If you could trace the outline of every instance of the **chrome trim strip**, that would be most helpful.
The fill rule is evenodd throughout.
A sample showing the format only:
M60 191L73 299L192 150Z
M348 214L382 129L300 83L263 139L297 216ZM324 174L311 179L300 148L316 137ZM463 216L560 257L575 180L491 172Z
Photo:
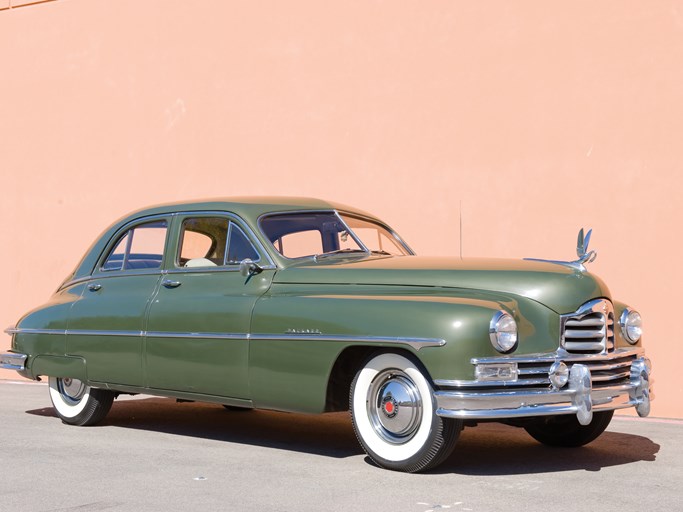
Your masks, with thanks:
M25 329L19 328L14 331L18 333L35 334L96 336L114 336L162 338L191 338L265 341L304 341L358 343L377 344L392 344L407 345L417 350L426 347L440 347L446 345L446 340L434 338L391 337L371 336L336 335L281 334L220 333L216 332L188 332L138 331L95 330L75 329L60 330L56 329Z
M532 386L546 386L551 384L548 378L537 378L535 379L519 379L506 381L502 380L488 381L464 380L457 380L437 379L433 381L436 386L447 388L493 388L497 387L508 388L516 388Z
M12 334L38 334L61 335L65 335L67 330L61 329L51 329L29 328L18 328L18 327L11 330L11 332L5 331Z
M102 273L94 274L90 276L82 278L78 281L96 281L124 276L151 276L149 275L157 276L162 275L166 272L160 268L154 269L137 269L119 270L103 271ZM66 283L70 285L72 283Z
M305 341L328 342L345 342L358 343L381 344L392 344L407 345L417 350L427 347L440 347L446 345L446 341L442 339L432 338L385 337L371 336L335 335L304 335L282 334L251 334L250 339L256 341Z
M547 263L561 265L583 273L587 271L586 267L582 264L575 261L574 262L555 260L536 258L530 258L526 257L528 258L523 258L524 261L530 261Z
M473 364L511 363L509 362L526 363L542 363L547 362L551 363L557 360L573 362L590 361L611 361L616 359L641 356L644 352L642 348L637 347L635 348L621 348L606 354L571 354L562 349L556 351L551 353L543 353L513 356L505 356L481 358L473 358L469 361Z
M140 337L145 335L144 331L110 330L98 330L76 329L67 329L64 333L68 335L89 336L110 336L133 337Z
M16 328L13 333L28 334L64 335L77 335L100 336L140 336L144 333L141 331L128 331L106 330L65 329L50 329L28 328Z
M597 383L613 381L624 379L629 377L631 372L630 368L617 374L609 375L598 375L592 374L592 379L593 383ZM592 373L595 369L590 368Z
M200 273L209 273L232 272L239 272L240 268L239 265L234 265L215 267L189 267L187 268L183 267L167 270L164 275ZM278 268L274 265L268 265L259 267L263 270L273 270Z
M595 365L590 366L592 372L601 371L606 371L615 370L621 368L630 368L631 364L630 360L622 362L613 364Z
M518 368L518 375L531 375L548 374L549 369L546 365L542 367L536 367Z
M25 370L25 362L27 358L27 354L13 353L5 353L0 355L0 368L5 369L19 371Z
M178 339L189 338L216 339L241 340L248 341L250 338L249 334L218 333L212 332L202 332L190 333L174 332L152 331L143 332L143 335L149 338L180 338Z
M12 335L18 332L18 330L16 326L14 325L9 325L4 331L6 334L11 335Z

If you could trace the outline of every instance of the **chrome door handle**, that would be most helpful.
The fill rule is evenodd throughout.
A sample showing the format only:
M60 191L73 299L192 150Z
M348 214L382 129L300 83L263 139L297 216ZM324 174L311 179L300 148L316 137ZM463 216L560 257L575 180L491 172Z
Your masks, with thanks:
M97 291L101 289L102 287L102 285L98 283L90 283L88 286L88 290L91 291Z
M175 288L181 285L181 283L180 281L176 281L170 280L167 279L162 282L162 285L167 288Z

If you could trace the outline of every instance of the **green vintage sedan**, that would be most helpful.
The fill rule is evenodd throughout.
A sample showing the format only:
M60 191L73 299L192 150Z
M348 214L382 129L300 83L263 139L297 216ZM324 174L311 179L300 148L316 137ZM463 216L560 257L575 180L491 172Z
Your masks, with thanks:
M222 404L228 407L318 413L349 410L358 440L371 459L382 468L412 472L433 468L449 456L464 425L494 420L521 427L543 444L575 447L591 442L607 428L615 409L634 407L642 417L648 414L652 397L649 362L641 345L641 318L635 310L613 299L606 285L584 268L595 256L581 230L575 261L469 259L420 257L389 226L368 213L339 204L306 198L234 198L163 205L137 211L114 223L97 240L48 302L27 314L6 332L12 336L11 351L1 356L1 364L31 379L47 378L54 410L66 424L89 425L102 421L118 395L141 393Z

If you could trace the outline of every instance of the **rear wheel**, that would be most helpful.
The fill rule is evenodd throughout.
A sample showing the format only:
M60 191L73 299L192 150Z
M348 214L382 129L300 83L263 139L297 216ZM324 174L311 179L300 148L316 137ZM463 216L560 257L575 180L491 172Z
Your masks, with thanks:
M371 358L356 375L351 387L350 406L354 430L360 443L370 458L380 467L405 472L416 472L431 469L445 460L452 451L462 428L461 420L441 418L435 414L436 408L431 385L416 363L404 356L394 353L382 353Z
M49 377L49 388L50 398L57 414L64 423L83 426L96 424L104 418L111 408L114 398L114 393L106 390L92 388L78 379Z
M554 416L540 419L532 424L525 427L525 429L533 438L542 443L550 446L567 447L578 447L590 443L602 434L609 424L612 418L614 411L593 412L593 420L587 425L581 425L575 415L559 416Z

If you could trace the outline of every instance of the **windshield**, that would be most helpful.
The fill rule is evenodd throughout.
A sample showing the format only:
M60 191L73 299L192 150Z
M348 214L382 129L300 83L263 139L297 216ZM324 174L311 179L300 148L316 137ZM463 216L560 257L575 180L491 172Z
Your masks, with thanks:
M315 256L319 257L336 254L355 254L366 255L370 253L389 255L408 255L409 251L392 232L380 225L365 219L344 214L340 216L335 212L304 212L296 213L274 214L261 219L260 224L262 231L280 254L288 258L295 258Z
M339 214L345 223L361 241L364 246L373 253L400 256L411 254L408 250L396 235L383 226L369 220L344 214Z

